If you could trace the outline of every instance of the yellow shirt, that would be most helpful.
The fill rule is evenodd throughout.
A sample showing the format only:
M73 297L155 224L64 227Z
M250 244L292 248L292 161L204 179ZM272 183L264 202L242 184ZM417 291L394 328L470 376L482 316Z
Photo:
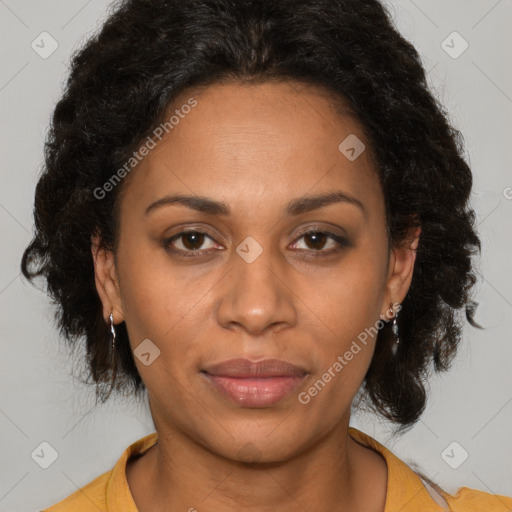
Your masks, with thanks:
M440 489L441 496L426 482L408 466L385 447L366 434L349 426L349 435L354 439L380 453L387 460L388 476L385 512L441 512L447 510L454 512L512 512L512 498L499 495L495 495L465 487L459 489L456 495L450 495ZM138 512L127 482L125 469L127 461L131 456L144 452L157 442L157 433L155 432L136 441L126 449L112 470L106 472L58 503L41 512ZM442 506L443 500L450 507Z

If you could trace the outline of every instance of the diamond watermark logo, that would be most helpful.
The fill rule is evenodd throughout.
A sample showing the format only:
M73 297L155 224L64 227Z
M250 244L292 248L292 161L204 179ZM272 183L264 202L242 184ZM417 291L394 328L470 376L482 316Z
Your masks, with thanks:
M469 456L469 454L458 442L454 441L445 448L441 454L441 457L451 468L456 469L460 467L467 459Z
M262 454L261 450L254 444L249 442L244 445L238 452L238 456L240 460L246 463L253 463L257 462L261 460Z
M145 339L138 345L134 351L134 355L146 366L150 365L159 357L161 352L159 348L149 339Z
M57 451L53 447L49 442L43 441L35 448L31 454L32 459L43 469L49 468L57 459L59 455Z
M460 33L454 31L447 36L441 43L441 48L453 59L457 59L467 50L469 46L468 42L464 39Z
M255 261L263 251L263 249L253 237L249 236L244 239L238 246L235 251L248 263L251 263Z
M350 134L339 144L338 148L341 153L350 161L355 161L365 150L365 146L363 142L354 134Z
M59 45L57 41L47 32L43 31L31 42L31 47L42 59L46 59L50 57L57 49Z

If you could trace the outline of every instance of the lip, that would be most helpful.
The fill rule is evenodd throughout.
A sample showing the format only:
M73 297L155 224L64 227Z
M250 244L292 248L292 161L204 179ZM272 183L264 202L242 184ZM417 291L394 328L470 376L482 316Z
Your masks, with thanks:
M209 366L201 372L214 389L241 407L258 408L268 407L280 401L295 390L304 380L308 374L305 369L282 360L274 359L267 359L256 362L245 359L233 359Z

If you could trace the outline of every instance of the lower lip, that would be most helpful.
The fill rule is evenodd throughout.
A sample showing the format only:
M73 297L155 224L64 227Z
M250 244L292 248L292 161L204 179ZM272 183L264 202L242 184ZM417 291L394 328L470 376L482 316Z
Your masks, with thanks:
M208 381L213 384L214 388L222 394L240 406L245 407L260 408L270 406L278 402L291 393L304 381L305 376L280 376L265 378L240 378L212 375L204 373Z

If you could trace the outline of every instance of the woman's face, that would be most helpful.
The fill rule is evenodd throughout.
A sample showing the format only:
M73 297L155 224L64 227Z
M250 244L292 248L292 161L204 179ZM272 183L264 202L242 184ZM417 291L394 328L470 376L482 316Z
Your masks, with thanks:
M414 262L413 250L389 250L386 231L384 199L362 129L352 118L333 113L328 98L313 88L289 83L267 83L258 85L216 85L182 97L175 108L180 111L179 121L136 167L125 184L120 207L120 236L115 262L109 253L99 257L96 268L106 317L113 308L116 323L125 320L137 367L147 388L154 421L159 433L177 434L227 458L242 459L249 453L262 461L283 460L312 446L338 427L347 427L351 404L370 364L375 345L374 328L393 302L401 302L407 291ZM219 363L240 358L255 362L270 359L282 360L298 369L279 364L264 367L230 364L214 369ZM195 201L171 201L172 196L195 197ZM101 265L111 270L103 279ZM321 196L331 196L331 201L315 200ZM184 229L195 233L177 237ZM196 106L179 110L185 103Z

